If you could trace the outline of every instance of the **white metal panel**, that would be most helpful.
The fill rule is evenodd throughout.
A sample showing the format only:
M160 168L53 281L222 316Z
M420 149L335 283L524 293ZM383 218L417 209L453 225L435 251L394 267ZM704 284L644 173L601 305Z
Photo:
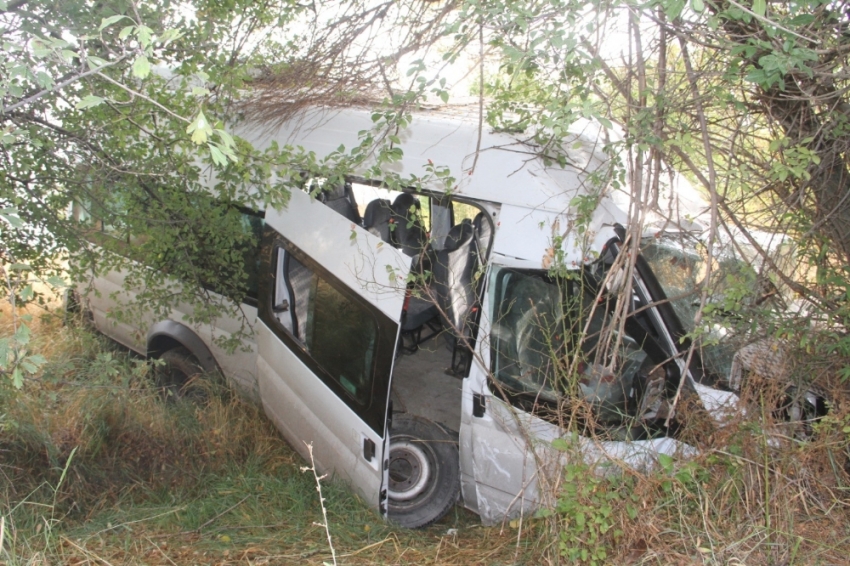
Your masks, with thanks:
M261 355L257 364L260 395L264 409L291 445L303 456L309 460L307 444L313 443L313 456L320 471L333 473L350 483L371 506L378 507L382 479L383 439L368 426L295 355L270 329L260 322L257 332L258 344ZM363 441L367 438L374 442L376 450L371 462L367 462L362 456Z
M81 286L79 290L84 301L88 301L94 318L95 325L100 332L140 353L145 354L144 335L137 326L126 320L117 320L109 315L117 308L132 302L133 294L124 289L125 274L121 271L111 271L92 278L90 285Z
M531 268L547 269L553 258L552 246L557 238L562 238L561 246L565 253L565 260L568 268L576 268L582 263L596 258L587 253L589 249L598 253L606 242L615 235L613 228L615 223L627 224L627 218L615 208L610 208L610 202L606 200L601 203L586 233L587 241L584 236L580 237L575 227L575 215L567 213L558 213L541 209L532 210L510 205L503 206L500 213L493 249L494 253L535 263Z
M480 130L476 119L452 117L426 112L416 112L408 128L397 132L404 155L402 160L381 167L405 176L413 175L424 176L429 165L448 167L457 181L457 187L448 187L456 194L470 198L560 212L568 210L573 196L597 191L586 183L587 175L605 164L609 159L602 150L607 133L591 122L581 121L574 126L573 138L564 142L565 151L569 157L569 163L564 169L546 168L537 156L539 149L505 133L491 132L487 126ZM335 151L343 144L347 151L359 143L358 132L373 129L370 110L350 108L340 109L312 108L275 129L249 124L237 129L238 133L260 148L266 148L273 140L282 145L300 146L322 158ZM438 183L429 188L440 191L447 189ZM375 163L368 162L363 165L363 171Z
M603 441L577 435L567 452L552 448L552 441L558 438L569 438L559 427L515 408L492 396L487 398L487 409L483 417L470 419L468 435L471 445L461 447L471 451L472 474L475 480L477 510L484 524L494 524L509 518L527 514L539 506L553 506L560 492L559 487L564 467L570 460L583 462L598 475L617 473L624 467L645 471L656 467L659 454L688 458L696 455L696 449L674 439L665 437L647 440L625 441Z
M183 303L171 310L166 318L183 324L190 328L208 347L227 378L250 400L258 403L256 376L257 345L250 337L244 340L241 346L231 353L216 343L217 339L225 340L240 330L251 332L257 316L257 308L243 303L239 308L240 316L220 316L213 324L187 324L187 316L192 310L190 305ZM122 310L136 301L136 290L124 288L125 272L118 270L93 278L91 287L99 292L88 292L88 286L81 286L77 289L89 300L96 327L104 334L143 355L147 354L146 338L149 328L158 321L150 310L145 312L140 317L129 320L117 320L109 315L118 309ZM219 295L209 292L209 301L228 301ZM172 281L168 285L179 285Z
M288 206L280 211L269 210L266 214L266 223L280 233L345 284L395 321L400 319L406 288L406 279L410 269L411 258L350 221L324 204L310 197L307 193L295 190L292 194Z

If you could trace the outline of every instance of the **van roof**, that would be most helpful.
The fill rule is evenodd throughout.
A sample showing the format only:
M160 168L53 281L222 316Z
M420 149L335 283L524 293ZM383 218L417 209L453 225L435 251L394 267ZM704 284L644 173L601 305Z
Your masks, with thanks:
M560 212L567 210L572 197L592 191L587 173L599 170L609 161L602 148L601 134L606 132L588 120L583 122L565 145L569 163L563 170L558 166L546 167L538 156L538 150L519 136L478 127L477 121L467 115L448 114L440 110L416 112L409 127L398 133L404 153L403 159L393 164L385 165L384 169L405 176L425 176L428 163L448 167L458 184L451 193L468 198ZM246 125L240 134L262 149L272 142L302 146L322 157L336 151L342 144L348 150L359 143L358 132L374 127L371 110L357 108L312 108L283 123L278 129L270 130L260 125ZM426 188L441 192L446 189L435 184Z
M628 221L632 196L627 184L610 183L606 168L613 165L604 147L609 143L622 140L619 132L589 120L576 121L562 143L562 150L568 157L564 168L556 163L547 166L539 156L540 148L521 134L494 131L486 125L479 127L477 108L466 107L422 110L413 113L410 125L397 133L404 153L403 159L381 167L403 177L426 175L428 164L448 167L457 184L450 192L456 196L553 214L565 219L563 227L572 221L576 196L599 195L598 207L589 226L592 230ZM374 128L373 111L365 108L314 107L305 110L278 126L271 127L246 122L237 132L262 150L274 140L280 145L301 146L322 158L336 151L342 145L347 151L359 144L358 132ZM696 229L693 220L705 212L705 201L680 174L663 179L658 211L649 218L650 224L668 227L673 223L688 230ZM423 188L439 192L447 190L435 182ZM363 164L362 175L372 165L373 161ZM599 178L606 184L599 187Z

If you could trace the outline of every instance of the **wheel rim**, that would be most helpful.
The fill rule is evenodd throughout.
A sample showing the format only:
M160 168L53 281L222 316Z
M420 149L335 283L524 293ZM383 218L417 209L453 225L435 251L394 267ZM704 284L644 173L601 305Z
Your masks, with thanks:
M398 501L409 501L422 494L427 488L431 478L431 464L424 448L420 442L413 442L409 440L401 440L392 443L390 449L388 474L389 478L389 485L388 494L391 499Z

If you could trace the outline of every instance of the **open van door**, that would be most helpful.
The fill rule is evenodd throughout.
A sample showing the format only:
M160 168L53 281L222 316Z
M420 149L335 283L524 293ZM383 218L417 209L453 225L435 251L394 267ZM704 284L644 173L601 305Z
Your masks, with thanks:
M293 191L288 207L282 211L267 210L262 255L259 321L257 326L259 390L264 409L294 448L309 460L308 445L312 445L312 455L319 470L329 472L349 482L368 503L386 513L388 414L391 376L411 259L333 209L301 191Z

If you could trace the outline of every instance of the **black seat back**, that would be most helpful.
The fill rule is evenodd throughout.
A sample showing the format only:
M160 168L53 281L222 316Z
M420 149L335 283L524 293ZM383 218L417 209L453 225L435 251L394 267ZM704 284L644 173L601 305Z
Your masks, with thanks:
M375 199L368 204L364 212L363 223L363 227L367 230L377 235L385 242L391 243L391 238L389 225L392 217L392 208L389 200L385 199Z
M420 207L419 200L413 195L409 193L402 193L396 197L392 205L392 219L395 226L392 232L393 244L408 256L416 256L421 253L427 240L425 231L421 223L418 212Z
M349 220L359 225L361 224L361 220L352 188L350 183L346 182L334 186L328 189L323 189L319 196L319 200Z

